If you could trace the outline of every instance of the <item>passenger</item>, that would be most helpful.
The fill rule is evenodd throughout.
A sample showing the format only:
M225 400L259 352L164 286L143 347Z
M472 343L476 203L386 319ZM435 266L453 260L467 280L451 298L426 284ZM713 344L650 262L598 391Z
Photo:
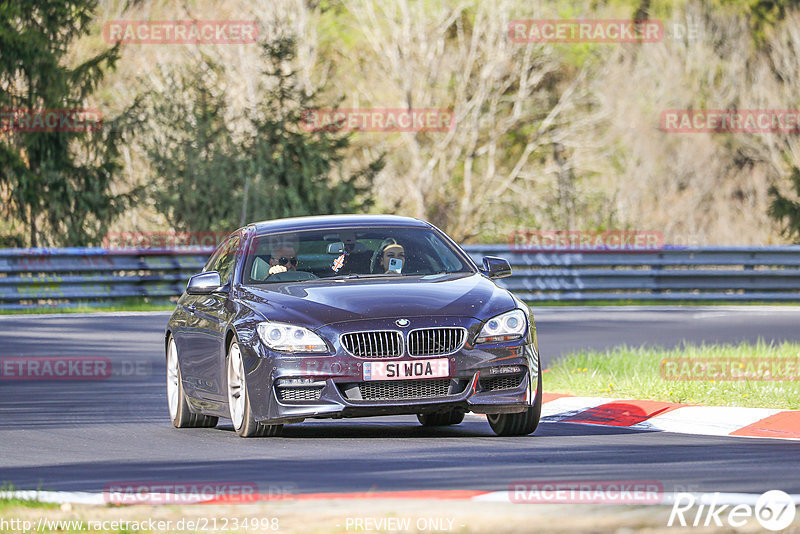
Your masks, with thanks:
M398 259L405 263L405 253L404 248L401 244L393 243L387 245L383 250L381 257L381 265L383 268L385 274L399 274L402 264L401 265L400 269L390 270L390 261L393 259Z

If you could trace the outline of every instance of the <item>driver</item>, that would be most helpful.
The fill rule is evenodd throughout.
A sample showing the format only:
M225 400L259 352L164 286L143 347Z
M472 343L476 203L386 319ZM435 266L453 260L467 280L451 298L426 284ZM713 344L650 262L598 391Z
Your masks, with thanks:
M270 267L268 271L269 275L285 272L288 270L296 270L298 262L295 248L290 245L281 244L273 248L269 262Z

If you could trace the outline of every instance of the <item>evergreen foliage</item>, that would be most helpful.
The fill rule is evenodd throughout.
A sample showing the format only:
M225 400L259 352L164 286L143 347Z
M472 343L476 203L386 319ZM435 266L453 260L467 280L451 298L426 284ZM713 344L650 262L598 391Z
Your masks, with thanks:
M83 129L59 126L39 131L20 126L19 115L29 119L49 110L83 110L87 108L87 98L94 92L107 69L112 68L120 57L117 45L73 67L66 64L66 56L71 42L88 33L97 2L93 0L16 0L0 2L0 107L4 114L0 128L0 188L6 201L6 216L21 221L25 228L24 244L33 247L47 245L85 245L99 242L111 222L127 208L136 193L112 194L109 190L120 172L119 148L135 125L129 120L131 110L113 119L104 117L101 123Z
M146 143L154 176L156 208L180 231L195 231L232 229L246 222L293 216L331 214L366 211L372 203L370 193L373 179L383 166L382 157L346 176L341 164L349 144L349 135L326 129L308 130L304 128L304 114L317 106L317 93L308 94L298 87L296 71L291 70L296 44L292 39L284 38L261 44L266 68L259 91L263 96L257 106L244 117L248 133L238 142L229 127L224 92L217 89L220 70L210 63L173 81L183 90L172 90L154 97L149 111L158 132Z
M769 215L783 224L783 229L784 235L800 244L800 200L794 200L782 194L774 184L769 190L769 194L772 199L769 210ZM792 173L789 178L795 193L800 197L800 169L796 168L792 168Z

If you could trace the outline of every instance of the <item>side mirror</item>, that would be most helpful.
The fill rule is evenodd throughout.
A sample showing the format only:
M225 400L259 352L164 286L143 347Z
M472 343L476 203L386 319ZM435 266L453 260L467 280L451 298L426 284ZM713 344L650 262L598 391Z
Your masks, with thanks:
M198 274L191 277L187 285L187 293L195 295L211 294L220 290L222 284L219 273L215 271L211 271Z
M485 256L483 259L483 267L482 272L490 278L494 279L507 277L512 275L512 270L508 261L502 258L489 256Z

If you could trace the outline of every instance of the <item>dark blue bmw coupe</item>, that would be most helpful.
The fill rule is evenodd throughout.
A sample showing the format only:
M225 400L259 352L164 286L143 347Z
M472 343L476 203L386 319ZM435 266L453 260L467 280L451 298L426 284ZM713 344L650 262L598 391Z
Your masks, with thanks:
M446 235L428 222L398 216L320 216L253 223L232 233L209 258L203 272L192 277L169 322L165 338L169 414L175 427L213 427L221 416L230 418L237 433L242 437L279 435L284 424L299 423L308 418L335 418L414 413L425 426L455 425L463 420L465 412L486 414L490 427L499 435L528 435L538 426L542 400L540 367L534 319L527 305L491 280L511 274L508 261L486 256L480 268Z

